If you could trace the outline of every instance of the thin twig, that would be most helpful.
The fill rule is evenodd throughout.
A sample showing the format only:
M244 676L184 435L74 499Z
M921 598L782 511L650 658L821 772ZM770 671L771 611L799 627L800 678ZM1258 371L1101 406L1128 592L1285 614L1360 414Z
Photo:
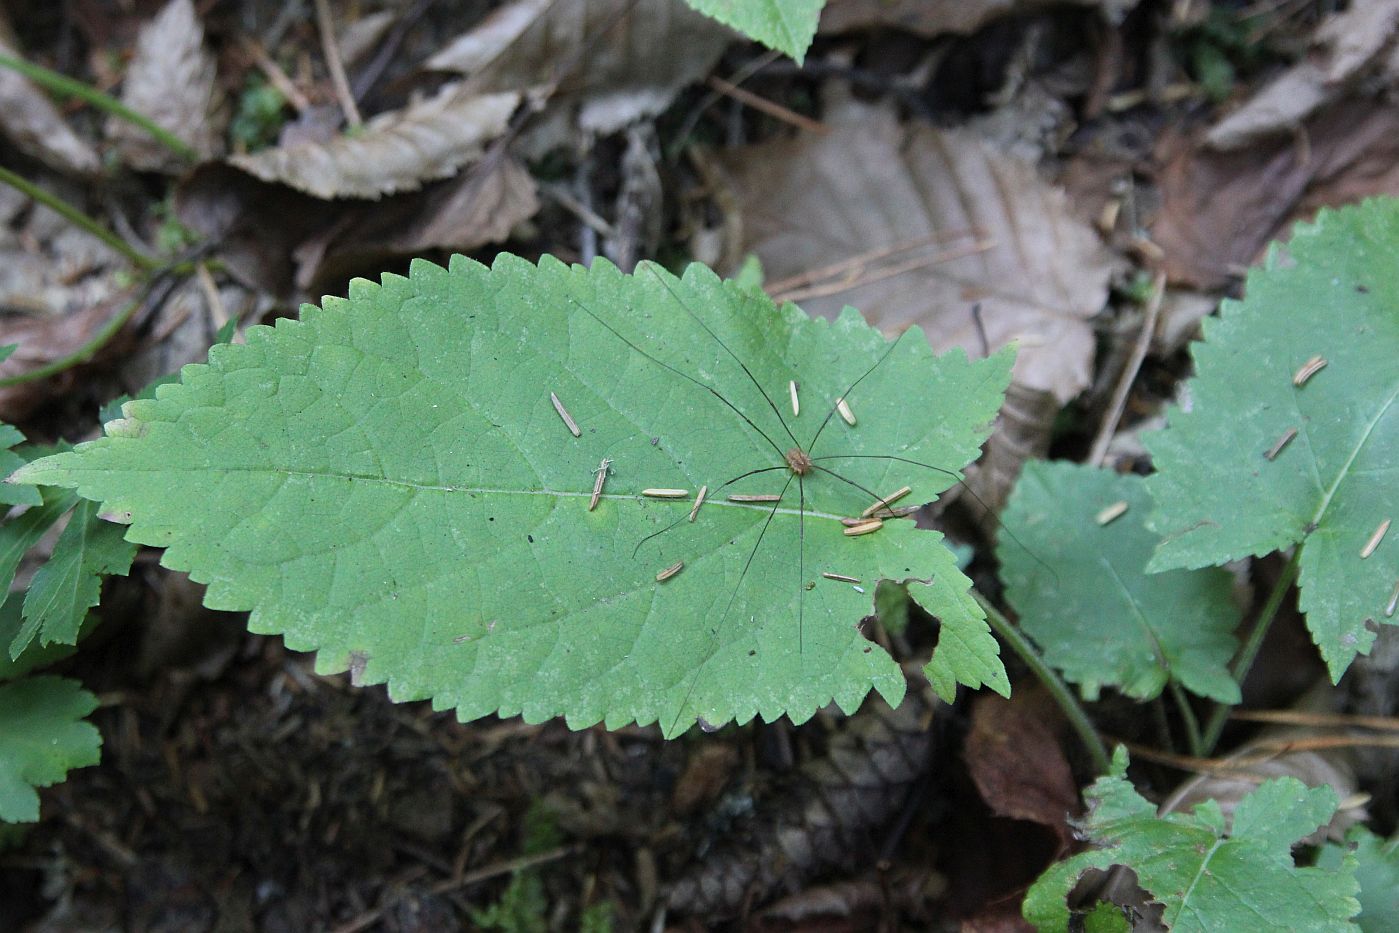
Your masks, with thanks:
M787 277L766 283L765 288L770 294L777 295L844 273L853 268L861 268L877 260L884 259L903 252L907 252L946 240L959 239L965 236L974 236L977 231L965 230L932 233L903 239L887 246L877 247L832 263L806 270Z
M821 297L846 291L924 268L982 253L994 248L997 244L994 239L988 238L975 241L967 246L954 248L899 264L883 267L870 274L852 274L841 280L814 285L773 296L774 300L780 302L789 301L798 302L810 298Z
M144 254L94 219L62 199L33 184L21 176L0 166L0 183L7 184L39 203L53 210L71 223L96 237L144 271L150 271L160 266L159 260Z
M1145 310L1145 317L1128 361L1116 385L1106 414L1095 438L1087 463L1094 466L1101 466L1121 419L1130 390L1145 359L1154 335L1164 294L1166 278L1164 273L1158 273L1153 284L1153 289Z
M1230 711L1230 718L1234 720L1327 728L1361 728L1382 731L1399 731L1399 717L1330 713L1321 713L1290 710L1235 710Z
M334 31L334 24L328 0L314 0L323 53L338 101L350 127L358 128L364 124L352 93L345 73Z
M584 224L605 237L612 237L615 231L610 223L578 200L574 195L561 185L549 182L539 182L538 187L541 192L552 198Z
M576 846L565 846L542 853L523 856L497 863L460 876L447 879L432 886L428 891L434 895L444 895L465 887L506 874L510 874L568 856L576 851ZM381 918L386 911L401 899L397 897L337 928L333 933L356 933L369 927Z
M711 76L706 83L712 88L756 110L803 130L821 133L829 132L830 127L822 122L798 113L790 109L733 84L717 76Z
M56 93L79 99L143 129L172 152L189 161L198 161L199 155L192 147L145 116L131 109L113 97L86 84L46 68L7 54L0 53L0 66L11 68L33 81Z
M256 40L247 36L240 36L240 45L253 61L272 86L276 89L298 114L310 109L312 104L280 66L269 56L261 44Z
M1399 748L1399 736L1313 736L1269 739L1250 744L1239 752L1224 758L1213 758L1174 754L1126 740L1113 739L1114 744L1122 744L1131 754L1133 759L1150 761L1185 771L1215 776L1241 778L1261 781L1264 776L1246 770L1291 753L1356 748Z

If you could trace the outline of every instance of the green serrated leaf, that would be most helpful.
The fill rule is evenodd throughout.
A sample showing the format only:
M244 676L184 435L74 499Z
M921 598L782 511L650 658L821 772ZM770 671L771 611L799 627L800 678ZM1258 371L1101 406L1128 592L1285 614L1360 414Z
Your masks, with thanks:
M7 477L26 462L25 458L11 449L24 441L24 436L19 430L8 424L0 423L0 477ZM39 491L32 486L18 485L5 482L0 484L0 504L15 505L38 505L42 502Z
M1040 645L1045 659L1093 696L1105 684L1144 701L1156 697L1171 679L1199 694L1230 704L1239 703L1239 690L1226 667L1237 647L1233 634L1240 616L1231 598L1232 578L1227 571L1215 568L1148 575L1144 570L1158 539L1142 525L1151 505L1141 478L1063 462L1028 462L1002 517L1021 543L1002 538L997 549L1008 601L1016 608L1022 630ZM1126 508L1115 519L1106 511Z
M1330 819L1338 804L1335 792L1328 786L1309 788L1291 776L1267 781L1238 802L1231 829L1215 800L1205 801L1188 814L1173 813L1159 818L1154 805L1139 795L1126 778L1127 752L1118 747L1110 774L1101 777L1084 793L1091 809L1078 828L1097 847L1054 865L1032 885L1024 901L1023 915L1040 930L1067 930L1071 918L1065 898L1086 869L1122 865L1134 871L1142 888L1165 906L1163 921L1174 933L1191 933L1220 930L1333 931L1354 930L1349 920L1359 909L1353 857L1334 870L1295 866L1290 847Z
M24 482L64 484L132 519L128 540L168 548L162 562L209 584L205 603L217 609L251 610L253 631L284 634L290 648L316 651L322 672L355 668L360 683L387 682L395 699L429 698L467 719L496 712L538 721L562 714L575 726L659 721L673 735L702 717L712 724L784 714L800 722L833 699L849 711L874 687L896 704L905 682L893 660L856 630L873 596L821 575L828 571L863 579L933 579L912 588L943 624L933 681L946 697L961 683L1009 689L994 639L940 535L892 519L876 534L848 537L839 521L905 484L926 502L955 482L955 471L975 456L1009 378L1010 354L972 362L956 351L935 360L916 328L891 345L850 310L835 321L814 320L692 266L681 281L648 265L631 277L602 262L592 270L501 255L491 270L458 256L448 270L417 261L410 276L352 283L350 298L303 310L303 321L249 329L246 345L221 346L150 400L134 400L104 438L23 469ZM783 457L797 437L817 463L800 478ZM731 493L782 493L781 504L727 502ZM597 469L612 461L601 500L588 510ZM667 501L641 495L653 487L685 489L686 498ZM550 402L554 392L581 430L575 438ZM832 408L844 394L858 422L852 428ZM701 484L709 494L694 523L686 520ZM801 414L790 416L788 388L800 383ZM683 561L683 571L659 583L657 573Z
M73 680L46 675L28 677L0 685L0 822L33 822L39 819L39 799L35 788L48 786L63 780L70 769L97 764L100 758L101 739L97 729L82 719L98 706L96 698Z
M0 524L0 594L7 594L23 556L79 499L75 493L66 490L53 488L41 490L43 502L40 506L30 508L23 513Z
M1170 409L1167 429L1144 438L1158 472L1146 480L1156 508L1148 524L1164 538L1148 570L1206 566L1301 544L1300 605L1333 678L1338 680L1356 654L1368 652L1374 638L1373 624L1397 621L1386 609L1399 576L1399 533L1390 533L1367 558L1361 555L1382 522L1396 516L1395 489L1399 466L1399 264L1399 202L1391 198L1321 213L1314 224L1299 225L1285 248L1274 247L1263 267L1250 272L1244 301L1223 303L1220 318L1205 322L1205 340L1194 347L1197 375L1189 382L1192 410ZM1294 375L1316 357L1327 363L1301 386L1294 385Z
M74 646L55 643L43 646L31 644L12 660L8 651L0 651L0 681L13 680L31 671L43 668L74 653ZM23 599L17 595L0 605L0 646L10 646L23 624L22 612ZM98 620L95 615L89 615L79 633L79 639L86 636L96 624Z
M692 8L719 21L768 47L785 53L801 65L816 33L820 14L827 0L685 0Z
M1399 928L1399 838L1383 839L1361 825L1347 831L1345 845L1329 843L1322 850L1316 863L1319 869L1339 871L1348 857L1354 859L1361 911L1355 919L1359 929L1367 933L1390 933Z
M126 575L135 556L136 546L124 540L121 526L97 519L97 503L81 501L75 508L49 559L36 573L25 596L23 608L24 624L10 643L10 656L15 658L38 635L40 645L77 643L79 630L90 609L99 603L102 580L107 574Z

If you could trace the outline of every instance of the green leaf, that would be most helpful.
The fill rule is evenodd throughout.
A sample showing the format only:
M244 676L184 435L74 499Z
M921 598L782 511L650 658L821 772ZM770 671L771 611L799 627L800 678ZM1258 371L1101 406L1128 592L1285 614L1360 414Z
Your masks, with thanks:
M1135 872L1142 888L1165 906L1163 921L1175 933L1222 930L1353 931L1348 919L1359 910L1353 858L1334 871L1294 865L1290 846L1328 821L1338 805L1336 794L1329 786L1309 788L1291 776L1266 781L1238 803L1231 828L1215 800L1205 801L1188 814L1173 813L1159 818L1154 805L1139 795L1126 779L1126 751L1118 747L1110 774L1101 777L1084 793L1091 810L1078 828L1097 847L1052 866L1028 891L1023 908L1025 918L1042 930L1067 930L1071 918L1065 899L1086 869L1123 865Z
M8 424L0 423L0 477L7 477L26 462L25 458L11 449L16 445L24 441L24 436L19 430ZM0 483L0 504L17 505L38 505L42 502L39 491L31 486L18 485L7 483Z
M685 0L692 8L725 24L768 47L785 53L801 65L815 35L821 11L827 0Z
M1356 863L1355 873L1359 886L1360 914L1355 918L1359 928L1366 933L1391 933L1399 928L1399 838L1383 839L1364 827L1356 826L1347 832L1345 845L1330 843L1324 847L1317 860L1318 868L1334 871L1340 870L1348 857Z
M1009 354L971 362L958 351L935 360L916 328L891 344L849 310L834 322L814 320L691 266L682 282L649 266L631 277L602 262L592 270L501 255L491 270L458 256L448 270L417 261L410 276L352 282L350 298L303 310L303 320L249 329L247 344L218 347L151 400L133 400L103 438L23 469L23 481L67 485L131 519L128 540L167 548L163 563L209 585L205 602L214 609L251 610L253 631L284 634L290 648L316 651L321 672L355 667L358 683L386 682L396 699L426 698L469 719L494 712L539 721L562 714L574 726L658 721L672 735L702 718L713 724L786 714L801 722L832 699L852 710L873 686L895 704L905 688L897 664L856 630L879 579L933 579L911 588L944 625L934 664L944 697L960 682L1009 688L984 619L940 535L892 519L876 534L848 537L839 521L906 484L914 502L933 499L977 453L1009 377ZM786 466L793 435L820 461L802 478ZM729 493L780 493L780 505L729 502ZM612 461L602 500L587 510L602 459ZM653 486L686 489L686 499L664 501L640 495ZM575 439L550 403L554 392L582 429ZM832 408L844 394L858 422L851 428ZM690 499L703 483L710 494L692 524ZM790 381L800 383L801 416L791 417ZM821 576L826 571L857 577L866 591ZM660 583L656 574L681 560L684 571Z
M1367 559L1360 555L1381 522L1396 516L1394 493L1399 472L1399 319L1399 200L1373 200L1357 206L1320 213L1315 224L1298 226L1286 248L1273 248L1263 268L1250 272L1243 302L1224 302L1219 319L1205 321L1205 340L1194 348L1197 375L1188 383L1192 409L1170 408L1168 429L1145 438L1158 472L1146 480L1157 509L1148 524L1165 538L1147 570L1205 566L1301 544L1300 605L1333 677L1338 680L1356 654L1368 651L1374 639L1373 622L1394 623L1385 610L1399 576L1399 530L1393 531ZM1315 356L1328 364L1299 387L1293 375ZM1270 461L1266 455L1293 430L1297 435Z
M122 417L122 407L134 397L124 394L106 402L99 410L99 419L102 424ZM179 382L179 373L170 373L154 379L139 390L135 397L146 399L154 398L160 386ZM217 331L211 346L229 343L236 334L239 317L235 315L227 320Z
M42 489L43 505L32 507L20 515L9 519L0 525L0 594L7 594L23 556L43 535L54 524L78 502L77 494L59 489Z
M49 559L36 573L25 596L23 610L25 623L10 643L10 656L17 657L38 634L40 645L77 643L79 629L90 608L98 605L103 577L110 574L126 575L137 548L123 539L121 526L97 519L97 505L92 502L81 502L76 506Z
M1002 537L998 549L1007 599L1016 610L1022 630L1040 645L1045 660L1093 695L1105 684L1139 699L1154 699L1172 679L1196 693L1230 704L1239 703L1239 690L1226 667L1237 647L1233 634L1240 616L1231 598L1232 578L1227 571L1215 568L1148 575L1144 570L1158 539L1141 524L1151 506L1141 478L1063 462L1028 462L1002 517L1007 527L1014 529L1020 544ZM1118 518L1099 524L1105 509L1127 507Z
M13 680L26 673L45 667L74 653L74 646L55 643L43 646L32 643L12 660L8 651L0 651L0 681ZM18 633L23 623L22 613L23 599L16 597L5 601L0 607L0 646L9 646ZM84 637L95 625L98 618L94 615L90 615L80 631L79 638Z
M82 719L98 706L96 698L73 680L48 675L29 677L0 685L0 822L38 821L40 800L34 788L48 786L63 780L69 770L95 764L100 760L101 738L96 728Z

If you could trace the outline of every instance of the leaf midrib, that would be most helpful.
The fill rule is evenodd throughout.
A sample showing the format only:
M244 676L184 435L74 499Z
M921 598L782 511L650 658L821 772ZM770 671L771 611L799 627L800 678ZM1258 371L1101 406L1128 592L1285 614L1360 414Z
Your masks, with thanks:
M518 488L453 485L437 485L363 474L253 467L205 466L182 468L163 465L154 469L140 471L129 468L125 472L164 473L177 472L200 473L239 473L311 478L338 479L366 482L416 491L496 495L544 496L558 498L591 499L592 490L578 492L546 489L522 489ZM775 510L778 515L825 519L838 522L849 515L822 512L810 509L805 510L779 507ZM762 503L746 503L706 499L703 508L733 508L767 513L774 510ZM599 496L599 500L650 502L663 501L637 494L604 493ZM675 504L690 508L693 499L675 499ZM76 476L85 471L71 469L71 475ZM93 472L103 475L110 471L98 470Z
M1377 425L1385 416L1399 397L1399 381L1395 385L1390 395L1378 409L1375 415L1366 426L1364 431L1352 448L1346 461L1337 472L1335 480L1325 492L1319 505L1311 520L1313 524L1319 525L1334 498L1338 494L1341 484L1351 475L1350 468L1371 437Z

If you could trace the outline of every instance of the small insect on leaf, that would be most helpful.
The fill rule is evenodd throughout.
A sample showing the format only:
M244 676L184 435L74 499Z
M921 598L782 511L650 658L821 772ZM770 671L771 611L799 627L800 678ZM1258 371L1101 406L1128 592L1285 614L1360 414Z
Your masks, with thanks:
M727 497L728 501L740 503L764 503L777 502L781 501L782 496L779 494L731 494Z
M836 407L841 417L849 426L853 427L858 424L852 410L845 398L837 398Z
M1302 387L1318 372L1327 365L1327 360L1318 355L1311 358L1297 370L1293 377L1293 384L1297 387Z
M1100 526L1105 526L1119 518L1127 512L1130 504L1125 500L1119 500L1100 510L1095 517L1096 524Z
M688 517L688 521L693 523L706 497L708 490L708 485L702 485L697 494L693 505Z
M592 493L588 507L588 511L594 510L601 495L612 461L607 458L603 458L598 468L594 471L596 475Z
M830 572L822 572L822 576L827 579L841 582L845 582L859 585L862 581L858 578L846 575Z
M851 537L860 536L872 533L879 530L883 527L883 521L880 519L866 519L856 524L843 528L843 534Z
M1274 444L1264 455L1265 459L1272 462L1290 443L1298 435L1298 430L1294 427L1289 427L1278 439Z
M550 392L550 398L554 408L568 429L575 438L581 437L581 431L578 426L561 401L554 392Z
M799 385L794 379L789 382L789 390L792 413L794 418L799 416L800 412L800 404L798 395Z
M877 501L865 509L861 514L861 518L867 518L879 511L888 511L891 504L901 499L912 491L910 486L906 485Z
M655 578L657 582L663 582L670 579L682 571L684 567L684 561L678 561L657 573Z
M670 488L647 488L642 490L642 495L650 498L675 499L688 498L690 494L688 489Z
M1384 538L1391 524L1391 519L1385 518L1374 531L1360 552L1361 559L1368 559L1377 549Z

